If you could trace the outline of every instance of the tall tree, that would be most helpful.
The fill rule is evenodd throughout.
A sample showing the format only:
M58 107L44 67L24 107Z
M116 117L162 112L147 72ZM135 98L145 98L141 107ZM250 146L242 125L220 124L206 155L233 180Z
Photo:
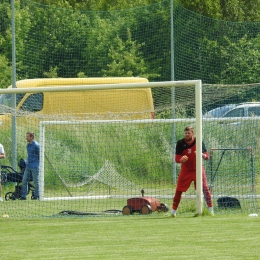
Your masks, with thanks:
M260 21L260 0L222 0L218 1L212 0L192 0L194 1L186 0L177 0L188 9L202 15L218 19L230 21Z

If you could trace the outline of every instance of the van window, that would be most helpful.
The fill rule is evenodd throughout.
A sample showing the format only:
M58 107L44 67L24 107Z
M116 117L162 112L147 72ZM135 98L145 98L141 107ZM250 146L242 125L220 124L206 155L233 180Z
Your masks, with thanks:
M11 113L11 109L13 108L13 98L12 100L13 95L9 94L2 94L0 97L0 114ZM26 94L16 94L16 106L18 105L24 96Z
M36 93L28 96L22 105L20 109L25 111L32 112L37 112L42 110L43 106L43 93Z
M10 107L14 106L12 104L12 96L14 95L8 94L2 94L0 97L0 105L8 106ZM18 93L20 94L16 94L16 106L18 105L23 98L25 94Z

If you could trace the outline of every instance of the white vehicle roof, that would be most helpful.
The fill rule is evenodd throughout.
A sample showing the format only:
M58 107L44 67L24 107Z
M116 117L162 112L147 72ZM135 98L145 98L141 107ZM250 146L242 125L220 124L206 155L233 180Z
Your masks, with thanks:
M249 107L251 107L260 106L260 102L245 102L247 103L242 103L236 106L236 108Z

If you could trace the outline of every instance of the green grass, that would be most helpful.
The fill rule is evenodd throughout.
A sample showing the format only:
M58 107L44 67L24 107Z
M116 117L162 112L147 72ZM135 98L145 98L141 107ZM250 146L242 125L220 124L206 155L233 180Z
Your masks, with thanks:
M182 217L172 218L163 214L156 214L151 216L130 216L108 217L77 217L30 219L4 218L0 219L2 237L0 241L1 253L0 260L25 259L136 259L250 259L259 259L259 247L260 235L259 230L260 218L251 218L246 215L222 216Z

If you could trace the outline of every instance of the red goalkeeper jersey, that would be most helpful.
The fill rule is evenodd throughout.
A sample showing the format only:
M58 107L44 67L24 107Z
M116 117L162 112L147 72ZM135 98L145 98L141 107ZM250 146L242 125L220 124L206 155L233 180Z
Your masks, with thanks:
M194 138L194 141L190 144L188 144L186 143L184 138L177 142L176 149L175 161L180 164L180 160L182 156L186 155L188 158L188 160L184 163L182 163L181 170L182 171L196 171L196 138ZM209 155L208 154L204 143L202 141L202 152L204 156L204 159L209 159Z

